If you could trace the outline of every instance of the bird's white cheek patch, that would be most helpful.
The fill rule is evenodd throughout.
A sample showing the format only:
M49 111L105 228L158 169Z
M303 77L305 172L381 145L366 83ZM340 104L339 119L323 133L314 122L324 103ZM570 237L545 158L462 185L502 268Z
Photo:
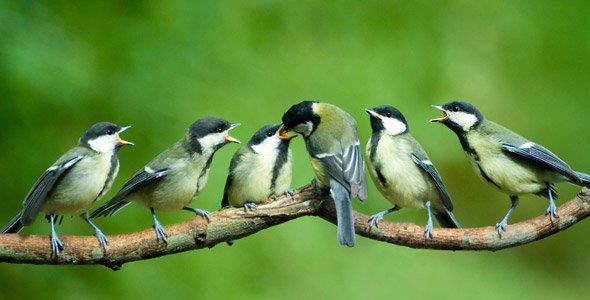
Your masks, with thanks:
M450 112L449 115L450 120L459 125L466 131L470 129L477 121L477 117L475 115L463 112Z
M204 149L210 149L224 142L225 141L225 137L228 133L229 132L225 131L220 133L215 133L209 134L199 139L198 140Z
M113 135L105 135L88 141L88 143L92 150L102 153L113 151L116 146L118 141L117 141L115 136Z
M406 131L407 129L407 125L402 122L396 119L392 118L384 118L383 117L382 122L387 134L392 135L398 135Z
M310 135L313 130L313 123L310 121L307 122L302 124L297 124L293 130L301 134L306 137Z
M269 153L277 149L280 143L280 139L276 135L265 139L262 143L255 145L252 146L253 151L259 154Z

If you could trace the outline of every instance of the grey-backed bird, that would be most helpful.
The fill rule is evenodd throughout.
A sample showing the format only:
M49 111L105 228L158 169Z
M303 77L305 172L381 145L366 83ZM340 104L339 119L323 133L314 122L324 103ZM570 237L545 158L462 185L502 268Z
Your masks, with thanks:
M289 146L292 136L280 133L280 125L269 125L263 127L256 132L247 144L241 147L234 155L231 161L221 206L243 207L248 210L255 208L257 204L267 201L269 197L276 196L291 192L290 188L292 176L292 155Z
M100 245L106 249L107 243L107 238L101 231L88 217L88 211L110 189L119 169L119 161L117 155L119 147L133 144L121 139L119 134L130 127L121 127L105 121L94 125L83 134L77 145L68 151L42 174L25 198L22 211L16 216L2 229L2 233L16 233L24 227L32 224L40 213L44 213L51 224L51 244L53 253L58 256L63 247L63 243L59 238L55 229L56 221L59 216L68 215L80 215L93 229Z
M539 195L547 198L549 202L547 212L552 222L556 216L556 205L554 200L558 197L555 184L559 182L568 182L580 186L590 186L590 176L573 170L569 165L545 148L521 136L498 124L486 119L480 111L472 105L461 101L454 101L441 106L434 106L443 112L444 116L430 121L442 123L455 132L476 173L492 185L509 195L511 200L511 207L503 218L496 226L499 235L505 230L509 217L518 204L520 195L529 194Z
M363 200L367 198L367 190L364 167L364 161L359 146L356 121L346 112L334 105L310 101L305 101L291 107L282 117L283 126L281 130L288 131L292 130L300 134L304 137L314 172L316 176L316 182L319 188L329 190L334 201L336 210L338 231L338 240L341 245L354 246L355 242L354 215L352 211L351 196Z
M394 206L389 209L374 215L369 220L370 226L378 226L378 222L387 214L405 207L427 209L427 222L425 228L425 238L431 238L433 226L431 214L433 213L441 226L447 228L461 228L452 213L453 203L435 167L420 144L410 133L406 119L400 111L390 106L380 106L372 109L365 109L370 116L372 135L366 146L369 173L377 188Z
M130 201L135 201L150 209L154 228L158 238L167 243L168 237L166 232L156 217L155 211L166 211L185 210L193 212L208 219L209 211L187 207L199 194L206 185L213 157L217 150L231 142L240 142L227 133L239 125L230 123L218 117L208 117L191 124L184 138L159 155L133 176L113 198L92 213L91 217L112 215L130 203Z

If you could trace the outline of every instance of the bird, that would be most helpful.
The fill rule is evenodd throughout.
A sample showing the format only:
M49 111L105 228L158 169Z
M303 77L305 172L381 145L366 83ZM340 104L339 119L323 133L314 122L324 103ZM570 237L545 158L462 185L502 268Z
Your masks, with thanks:
M370 117L372 134L366 146L367 166L370 176L380 193L393 204L393 208L377 213L369 218L369 227L377 226L385 215L403 208L408 207L427 210L427 221L424 234L427 239L431 238L433 226L432 217L432 212L440 225L445 228L461 228L452 212L453 202L439 174L423 148L411 134L405 117L399 110L391 106L384 105L366 110Z
M118 149L125 145L133 145L133 143L122 140L119 135L131 126L121 127L109 122L101 122L95 124L88 129L79 140L76 146L72 148L63 155L42 174L26 196L23 205L23 209L7 224L2 228L1 233L16 233L26 226L30 226L36 219L39 213L44 213L51 226L50 240L53 254L58 257L63 248L63 244L58 235L55 228L56 222L59 216L63 219L63 215L78 215L92 227L101 247L106 250L108 240L101 230L88 218L88 210L109 191L119 171Z
M294 137L287 134L279 134L280 124L262 126L252 137L248 143L238 149L232 158L224 190L221 207L243 207L247 211L255 209L257 204L267 201L270 197L294 193L290 188L292 177L292 154L289 148L290 141Z
M199 194L205 186L207 182L214 154L227 143L241 143L236 139L228 135L230 131L241 124L231 123L218 117L207 117L197 121L190 125L184 137L172 146L157 156L125 183L115 196L92 213L91 218L112 215L134 201L150 209L154 229L158 240L168 244L168 235L157 218L156 211L170 211L183 210L190 211L209 220L210 211L188 207Z
M576 185L590 187L590 175L574 171L568 164L544 147L525 138L502 126L485 118L481 112L474 106L468 103L460 101L453 101L443 105L434 105L435 108L443 112L444 117L431 120L443 124L454 132L458 137L461 145L476 173L482 178L496 188L509 195L511 202L511 206L500 222L495 227L500 237L506 229L510 215L518 205L520 196L530 194L546 197L548 201L547 213L552 224L557 216L557 208L555 202L558 196L555 183L566 182Z
M283 115L281 132L295 131L303 136L315 176L314 182L320 190L329 190L334 201L337 219L337 233L339 244L351 247L355 246L355 236L354 219L351 202L351 196L363 201L367 198L367 189L364 166L364 160L359 145L356 121L346 112L335 105L313 101L304 101L293 106Z

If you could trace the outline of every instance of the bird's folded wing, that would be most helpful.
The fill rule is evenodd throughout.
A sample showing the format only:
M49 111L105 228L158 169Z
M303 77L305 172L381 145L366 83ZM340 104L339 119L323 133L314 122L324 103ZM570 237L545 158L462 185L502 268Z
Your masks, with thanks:
M158 170L154 170L149 167L146 167L125 183L119 192L110 200L92 213L91 217L112 215L125 206L126 203L122 205L123 200L130 194L136 191L142 187L152 182L165 176L168 172L168 168Z
M427 173L432 180L438 190L444 205L449 211L453 211L453 204L450 196L444 185L440 176L436 169L432 163L428 158L420 158L417 154L413 153L412 158L416 165L422 169L426 173Z
M366 181L363 158L360 149L358 141L357 143L343 150L342 161L344 173L344 178L350 183L352 196L357 198L360 200L365 200L367 197L367 190Z
M581 183L582 181L578 175L570 166L548 150L543 147L532 142L528 142L518 146L507 143L503 143L502 146L505 151L512 153L518 156L541 164L553 170L575 182Z
M63 176L75 165L87 155L82 154L62 159L51 167L41 176L27 195L23 205L24 207L20 222L24 225L29 225L33 223L37 216L44 202L46 201L49 194L53 189L57 181Z

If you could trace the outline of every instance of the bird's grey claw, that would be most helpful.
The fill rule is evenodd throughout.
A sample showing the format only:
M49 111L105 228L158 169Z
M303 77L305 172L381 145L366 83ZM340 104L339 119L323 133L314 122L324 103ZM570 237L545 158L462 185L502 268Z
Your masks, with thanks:
M101 230L96 230L95 235L96 236L101 247L106 250L107 244L108 246L108 241L106 237L102 232Z
M497 232L500 238L502 236L502 232L505 232L506 230L507 222L508 221L504 220L499 223L498 224L497 222L495 227Z
M427 239L427 240L432 238L432 235L433 227L432 223L430 223L426 225L424 233L425 239Z
M256 209L257 207L256 203L248 202L244 204L244 209L246 212L250 212L252 210Z
M159 223L154 224L154 228L156 232L157 236L157 238L162 240L165 244L168 244L167 235L167 234L164 228Z
M368 222L369 224L369 228L370 228L374 227L379 228L378 224L384 217L384 213L382 212L375 214L370 217Z
M293 197L295 195L295 191L291 189L289 189L285 191L284 194L285 196L289 196Z
M63 250L63 243L59 238L57 235L52 234L51 236L51 240L52 250L56 257L59 256L61 250Z
M195 213L203 217L204 217L209 223L210 219L211 212L207 211L208 210L195 209Z
M547 209L547 214L549 215L551 223L554 223L555 219L558 217L557 214L557 209L556 205L552 203L552 205L551 203Z

